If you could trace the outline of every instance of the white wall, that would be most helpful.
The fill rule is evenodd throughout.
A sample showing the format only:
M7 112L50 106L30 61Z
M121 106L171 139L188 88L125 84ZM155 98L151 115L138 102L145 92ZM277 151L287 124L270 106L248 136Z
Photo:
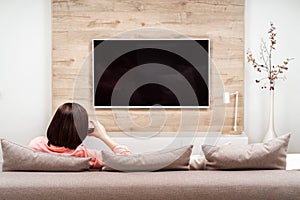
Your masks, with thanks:
M278 82L278 86L275 91L275 128L278 136L291 131L292 136L289 147L289 152L300 152L300 107L299 105L300 91L299 77L300 73L300 44L299 40L300 32L300 0L246 0L245 17L246 37L246 50L249 48L257 55L261 38L267 38L267 32L269 28L269 22L272 21L277 28L278 35L277 40L276 50L273 55L274 59L273 63L281 63L287 56L296 58L290 63L286 81L282 82ZM269 110L268 105L269 101L268 90L262 91L254 81L258 75L248 63L245 63L245 131L249 137L249 142L260 142L263 138L268 121L268 114Z
M51 117L51 22L51 0L0 0L0 138L5 138L23 144L27 144L33 137L44 134L47 125Z

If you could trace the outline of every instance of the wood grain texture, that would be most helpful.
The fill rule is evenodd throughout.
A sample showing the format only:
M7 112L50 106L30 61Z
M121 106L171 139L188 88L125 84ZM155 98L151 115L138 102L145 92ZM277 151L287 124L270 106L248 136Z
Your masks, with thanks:
M137 0L52 0L52 37L53 43L52 60L53 64L52 68L53 113L61 103L69 101L76 101L84 105L87 109L91 118L95 117L104 124L108 131L152 131L175 132L179 130L192 131L196 128L199 131L206 131L215 130L213 126L223 126L223 132L230 132L233 125L234 111L234 101L225 107L225 120L224 125L213 122L219 120L215 113L214 109L192 109L183 111L179 109L169 109L165 111L142 109L130 109L128 118L126 110L99 109L95 111L92 106L92 87L91 54L91 41L95 38L110 38L118 34L131 30L147 27L163 28L173 30L191 38L199 38L208 37L211 41L211 62L217 69L224 84L225 91L231 92L239 91L239 101L238 120L239 132L244 129L244 0ZM211 87L219 87L212 82ZM136 34L137 39L144 36ZM211 103L214 105L214 98Z

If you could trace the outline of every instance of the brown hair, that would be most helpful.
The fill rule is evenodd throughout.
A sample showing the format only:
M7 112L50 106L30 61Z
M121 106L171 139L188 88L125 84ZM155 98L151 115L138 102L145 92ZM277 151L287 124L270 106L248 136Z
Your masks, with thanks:
M65 147L71 149L76 149L80 145L87 135L88 131L88 115L86 110L80 105L76 103L65 103L59 107L54 115L50 124L47 131L48 145L52 144L52 145L61 147Z

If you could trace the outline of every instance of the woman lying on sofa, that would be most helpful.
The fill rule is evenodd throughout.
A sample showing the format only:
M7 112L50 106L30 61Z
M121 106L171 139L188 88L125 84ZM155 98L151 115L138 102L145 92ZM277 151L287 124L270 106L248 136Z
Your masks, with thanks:
M92 136L97 138L103 141L114 153L122 155L126 155L131 154L129 150L126 146L120 145L109 137L106 133L106 131L102 124L92 121L91 122L94 127L94 131L88 135L88 128L89 124L87 111L80 105L76 103L65 103L58 108L48 128L47 132L47 136L41 136L34 139L30 142L29 146L34 149L39 151L44 152L63 155L67 155L79 157L91 157L90 166L92 168L101 168L103 164L102 163L102 159L100 151L88 149L82 145L82 141L88 136Z

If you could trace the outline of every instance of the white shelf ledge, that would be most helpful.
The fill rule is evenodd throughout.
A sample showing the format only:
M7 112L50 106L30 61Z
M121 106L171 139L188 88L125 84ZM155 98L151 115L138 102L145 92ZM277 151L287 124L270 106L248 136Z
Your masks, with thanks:
M201 154L201 145L204 144L218 145L227 143L236 144L248 144L248 137L243 133L240 135L227 135L216 133L197 133L195 137L192 136L190 132L180 134L180 136L168 137L136 137L138 136L145 135L145 133L136 133L131 137L126 135L119 137L113 137L114 140L123 145L125 145L134 153L140 153L151 152L168 148L174 148L187 145L192 143L194 146L192 154L195 155ZM88 148L105 150L109 150L102 142L94 138L89 137L83 142ZM121 133L109 133L109 135L116 135ZM152 135L156 135L155 133L151 134L152 133L147 133L148 136Z

